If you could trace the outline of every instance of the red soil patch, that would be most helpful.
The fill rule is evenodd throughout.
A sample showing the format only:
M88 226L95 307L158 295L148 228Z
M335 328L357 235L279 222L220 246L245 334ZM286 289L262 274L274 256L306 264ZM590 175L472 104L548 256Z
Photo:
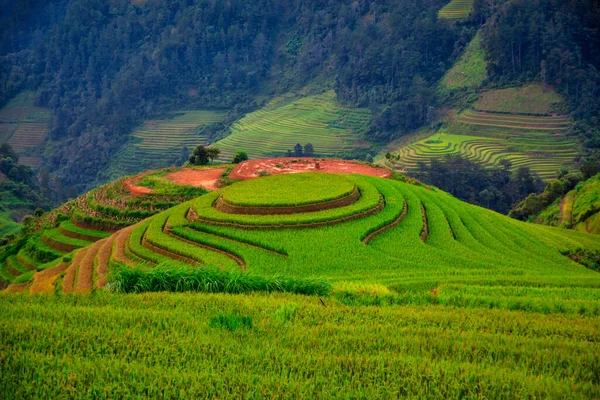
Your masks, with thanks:
M208 190L214 190L218 189L217 184L222 174L225 170L225 168L195 169L188 168L190 169L184 169L180 171L174 172L166 175L165 178L176 184L185 185L189 185L197 187L203 187Z
M136 197L153 192L151 188L141 186L137 186L136 183L143 177L153 172L154 171L148 171L148 172L134 176L123 181L123 187L129 191L133 197Z
M391 176L391 171L384 168L379 168L353 161L334 159L327 159L315 161L307 158L275 158L271 159L252 160L241 163L230 172L229 177L235 179L241 179L245 180L259 177L261 173L266 173L271 175L310 172L320 172L336 174L359 174L386 178Z

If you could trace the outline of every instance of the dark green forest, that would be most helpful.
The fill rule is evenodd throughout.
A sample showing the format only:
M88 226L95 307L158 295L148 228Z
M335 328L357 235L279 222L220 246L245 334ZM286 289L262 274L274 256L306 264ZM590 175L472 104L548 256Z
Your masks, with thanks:
M232 0L228 1L154 0L0 0L0 106L24 89L34 90L36 105L51 108L53 116L50 125L50 151L46 151L43 169L58 177L71 193L83 191L101 182L101 172L142 119L164 115L178 107L227 108L236 116L259 107L266 97L297 89L313 81L329 82L343 103L372 109L374 116L368 138L375 143L384 143L431 122L436 110L447 106L436 92L437 82L456 60L479 28L488 64L488 87L500 87L539 79L556 87L567 97L579 122L575 129L582 136L589 154L600 147L598 120L600 109L600 4L592 0L477 0L470 19L459 21L439 20L436 12L446 4L445 0L368 1Z

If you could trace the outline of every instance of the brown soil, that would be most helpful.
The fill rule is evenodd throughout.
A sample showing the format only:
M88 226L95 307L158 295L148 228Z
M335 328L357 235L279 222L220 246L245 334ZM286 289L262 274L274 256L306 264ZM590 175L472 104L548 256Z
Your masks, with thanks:
M65 294L74 292L75 281L77 270L81 261L87 253L88 248L83 248L76 253L70 265L66 271L65 275L62 282L62 290Z
M116 262L131 266L135 266L137 263L133 262L126 254L125 248L127 245L127 241L129 236L135 227L136 225L123 229L115 234L115 243L114 252L112 256Z
M25 283L16 284L12 284L7 287L3 293L21 293L25 291L28 288L29 282L25 282Z
M341 160L337 159L325 159L316 161L309 158L276 158L272 159L251 160L244 162L235 167L228 176L233 179L240 179L245 180L259 177L262 173L271 175L308 172L320 172L336 174L359 174L382 177L390 177L392 172L384 168L379 168L354 161Z
M97 242L92 246L90 247L80 263L79 268L75 290L79 292L87 293L91 291L93 287L94 261L103 242Z
M106 282L106 276L109 272L108 268L112 254L113 246L116 238L116 234L108 238L101 241L102 244L97 256L98 265L97 266L97 272L98 278L96 284L96 288L101 288L105 286Z
M67 268L67 263L61 263L54 267L46 269L40 272L34 273L34 280L30 288L30 294L54 294L54 283L59 277Z
M189 185L197 187L203 187L208 190L214 190L219 189L217 185L220 178L225 169L225 168L194 169L191 168L187 168L180 171L174 172L166 175L165 178L176 184L185 185Z

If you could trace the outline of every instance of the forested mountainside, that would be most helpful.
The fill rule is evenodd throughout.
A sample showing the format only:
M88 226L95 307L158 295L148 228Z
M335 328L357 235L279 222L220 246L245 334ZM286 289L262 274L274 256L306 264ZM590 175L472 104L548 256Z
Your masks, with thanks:
M452 63L455 44L467 40L470 34L450 24L436 22L436 12L445 2L438 0L382 1L241 1L120 1L77 0L73 1L27 1L7 2L14 12L5 17L2 32L2 86L0 101L5 102L25 87L36 90L36 104L51 108L53 116L48 140L61 142L47 158L45 167L58 173L67 185L83 185L94 180L97 169L106 164L136 124L146 117L156 116L178 106L251 110L255 106L253 97L268 85L272 92L283 92L294 86L301 86L317 76L326 75L343 102L380 108L378 121L386 120L376 132L384 139L393 129L410 129L423 123L433 102L432 85ZM392 117L386 117L385 105L396 105ZM54 14L40 20L39 14Z
M365 137L373 143L384 143L434 120L435 111L466 97L459 89L453 100L437 94L437 83L465 49L478 30L488 72L485 85L492 87L538 80L553 86L566 96L575 115L588 123L575 126L590 148L599 147L596 124L600 98L598 67L600 63L600 6L594 0L524 0L475 1L469 18L453 19L438 11L447 4L445 0L367 1L234 0L226 2L213 1L119 0L2 0L0 20L0 106L24 90L33 90L35 106L48 108L52 114L41 168L59 177L63 184L80 192L107 178L99 175L144 119L163 119L176 109L226 109L225 124L234 122L275 96L313 84L319 89L334 89L338 101L346 106L372 109L372 119Z

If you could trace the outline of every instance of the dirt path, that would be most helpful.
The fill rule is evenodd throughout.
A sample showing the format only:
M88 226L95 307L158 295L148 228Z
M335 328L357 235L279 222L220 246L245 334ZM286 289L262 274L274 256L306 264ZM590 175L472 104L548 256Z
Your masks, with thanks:
M310 158L276 158L272 159L251 160L240 164L229 174L230 178L243 180L256 178L264 174L274 175L307 172L320 172L338 174L360 174L381 177L390 177L392 172L384 168L375 167L354 161L341 160L337 159L325 159L316 161Z
M216 190L218 189L217 185L220 178L225 169L225 168L194 169L190 168L187 168L182 170L165 175L166 179L176 184L185 185L189 185L197 187L203 187L208 190Z

